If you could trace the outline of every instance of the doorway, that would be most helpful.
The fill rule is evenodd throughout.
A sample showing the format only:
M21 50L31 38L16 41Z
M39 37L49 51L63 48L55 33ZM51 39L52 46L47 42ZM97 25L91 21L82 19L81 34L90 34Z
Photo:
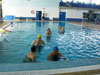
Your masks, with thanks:
M36 11L36 20L42 20L42 11Z

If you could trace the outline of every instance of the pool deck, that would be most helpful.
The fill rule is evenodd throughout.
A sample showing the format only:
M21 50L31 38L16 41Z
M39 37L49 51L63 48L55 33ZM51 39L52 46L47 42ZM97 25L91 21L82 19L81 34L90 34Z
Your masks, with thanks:
M5 27L7 24L7 27L10 23L10 21L5 21L1 23L0 24L0 28Z
M40 64L42 65L40 67L38 64L38 63L31 64L27 64L19 65L18 64L14 66L14 64L10 64L4 65L6 64L0 64L0 75L49 75L47 74L52 75L100 75L100 59L93 59L89 60L85 60L84 62L84 60L76 61L71 60L73 61L65 61L61 63L62 62L54 62L47 63L42 64L44 63L39 63ZM70 22L71 24L80 25L84 27L84 26L99 30L100 30L100 24L86 23L85 21L84 23L80 22ZM0 28L1 28L6 25L9 25L10 22L9 21L5 21L2 23L0 23ZM31 66L33 65L33 67L29 67L28 65L32 65ZM49 64L52 64L53 63L54 64L51 66L50 67ZM49 66L49 69L46 67L44 66ZM34 68L38 67L37 69ZM84 64L81 64L82 63ZM90 66L87 66L88 65ZM82 67L79 67L80 66ZM13 69L14 68L16 69ZM60 69L61 68L63 69ZM16 72L17 71L19 72Z
M81 72L82 74L81 75L93 75L90 73L96 74L100 74L100 58L97 59L98 58L93 59L79 59L75 60L61 61L55 61L57 62L49 61L44 62L30 63L23 63L17 64L19 63L15 64L11 63L13 64L0 64L0 75L70 75L72 74L70 73L74 73L72 75L80 75ZM86 73L85 71L88 71L87 74Z
M85 71L77 72L67 73L55 74L50 74L53 75L100 75L100 69L98 70L93 70Z
M93 29L100 30L100 24L96 24L88 22L82 22L84 23L80 22L70 22L71 24L78 25L84 27L88 27Z

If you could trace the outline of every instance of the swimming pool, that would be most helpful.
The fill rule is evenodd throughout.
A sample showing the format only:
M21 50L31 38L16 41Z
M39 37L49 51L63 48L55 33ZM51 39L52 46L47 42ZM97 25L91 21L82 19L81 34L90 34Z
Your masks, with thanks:
M28 45L34 40L36 39L38 34L40 34L42 35L42 39L45 41L46 45L44 45L42 49L40 54L37 53L37 59L35 59L39 62L42 62L47 61L47 56L52 50L53 52L53 47L57 45L59 47L59 51L68 59L66 60L84 59L93 58L100 58L100 31L98 30L88 29L90 28L77 26L68 23L62 22L28 22L24 21L26 22L16 22L13 26L13 32L6 34L5 39L1 42L0 43L0 63L23 63L23 60L26 55L30 50L31 47L25 47ZM48 41L46 38L46 34L47 28L50 28L52 32L52 35L50 39ZM63 34L58 34L59 26L64 26L65 28L65 33Z

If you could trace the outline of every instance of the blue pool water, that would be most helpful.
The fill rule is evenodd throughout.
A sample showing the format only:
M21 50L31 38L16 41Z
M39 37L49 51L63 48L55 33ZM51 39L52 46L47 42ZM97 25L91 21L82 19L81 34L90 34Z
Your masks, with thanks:
M42 49L40 54L36 53L37 59L35 59L39 62L42 62L47 61L47 55L51 52L53 51L53 47L57 45L59 48L59 52L60 50L61 54L67 58L67 60L83 59L96 58L100 58L100 32L99 30L95 30L84 27L76 26L68 23L62 22L17 22L12 26L13 30L13 32L4 35L5 37L5 39L4 40L0 42L0 63L23 63L23 60L26 55L30 50L31 47L25 47L28 45L34 40L36 39L38 34L40 34L42 35L42 39L45 41L46 45L44 45ZM46 34L47 28L50 28L52 32L52 35L50 40L47 40L46 38ZM64 26L65 28L65 33L63 34L58 34L59 26Z

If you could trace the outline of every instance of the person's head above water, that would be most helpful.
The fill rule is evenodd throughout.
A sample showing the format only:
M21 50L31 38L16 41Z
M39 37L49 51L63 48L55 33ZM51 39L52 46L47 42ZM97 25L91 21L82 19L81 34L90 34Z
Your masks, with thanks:
M41 35L40 34L36 37L39 39L41 39Z
M58 49L59 51L58 46L55 46L53 49L54 53L58 53Z
M56 49L58 52L58 49L59 51L58 46L56 46L52 49L55 51Z
M47 31L50 31L50 28L48 28Z
M32 46L34 47L31 47L31 52L33 52L33 54L36 50L36 46Z

